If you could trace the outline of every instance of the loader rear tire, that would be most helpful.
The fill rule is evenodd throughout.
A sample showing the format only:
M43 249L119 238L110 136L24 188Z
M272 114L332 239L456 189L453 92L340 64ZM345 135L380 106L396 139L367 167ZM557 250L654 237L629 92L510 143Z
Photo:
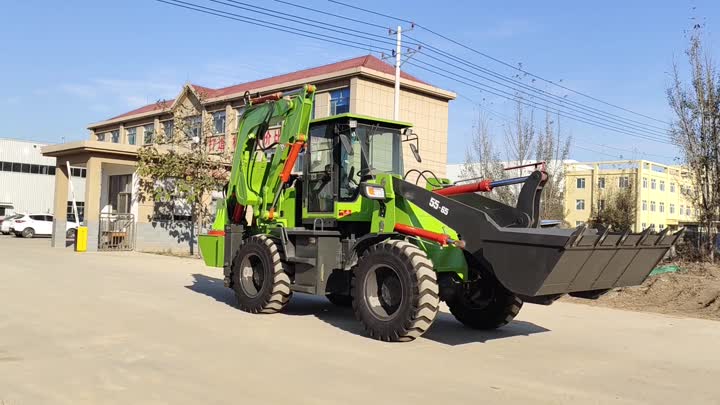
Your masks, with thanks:
M523 305L523 301L514 294L509 291L492 275L488 275L478 283L485 283L481 287L486 291L483 303L479 304L472 301L469 296L474 295L475 291L470 290L463 294L459 294L453 299L447 302L450 311L456 319L466 326L474 329L485 330L497 329L511 322L519 312Z
M352 304L356 317L361 321L369 335L376 339L386 341L411 341L425 333L433 323L439 308L439 294L437 280L432 263L424 252L410 242L396 240L382 242L372 246L365 251L354 270L354 276L352 280Z
M352 307L352 296L334 293L326 294L326 298L333 304L340 307Z
M291 296L290 279L286 271L285 265L282 261L278 247L273 240L264 235L258 235L249 237L239 250L232 266L233 285L239 308L244 311L252 313L274 313L282 310L287 304Z

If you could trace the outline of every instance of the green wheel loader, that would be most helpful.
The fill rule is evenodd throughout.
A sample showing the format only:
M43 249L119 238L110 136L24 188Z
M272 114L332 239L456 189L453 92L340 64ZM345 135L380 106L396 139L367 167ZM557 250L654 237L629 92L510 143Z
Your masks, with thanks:
M492 329L505 325L517 315L524 302L549 304L564 294L593 299L614 287L641 284L678 238L680 233L618 233L584 227L568 230L539 227L541 193L548 176L541 164L530 176L498 181L486 180L454 185L426 170L403 171L404 154L421 162L417 135L412 132L411 124L348 114L311 121L315 88L309 84L298 90L246 99L246 107L238 127L238 138L224 200L219 201L213 229L198 239L206 265L223 268L225 285L234 290L240 310L255 313L281 312L295 292L325 296L336 305L350 306L371 337L386 341L410 341L422 335L432 324L442 300L459 321L471 328ZM513 184L523 184L515 208L479 194ZM280 137L266 137L269 128L280 128Z

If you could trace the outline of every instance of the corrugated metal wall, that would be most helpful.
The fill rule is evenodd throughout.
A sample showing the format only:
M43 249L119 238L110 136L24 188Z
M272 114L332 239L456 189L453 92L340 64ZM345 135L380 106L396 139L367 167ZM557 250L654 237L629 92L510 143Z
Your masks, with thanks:
M9 203L13 205L15 212L45 212L52 213L54 196L55 177L51 175L0 171L0 203ZM46 144L27 141L8 139L0 139L0 162L11 162L54 166L56 159L42 156L40 149ZM77 201L84 201L85 183L85 178L72 177Z

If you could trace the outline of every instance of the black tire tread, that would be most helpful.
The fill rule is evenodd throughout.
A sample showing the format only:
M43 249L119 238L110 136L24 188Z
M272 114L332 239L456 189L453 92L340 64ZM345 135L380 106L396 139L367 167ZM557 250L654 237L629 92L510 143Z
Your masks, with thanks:
M244 305L238 300L239 307L246 312L268 314L276 313L284 309L288 303L292 294L290 277L288 275L284 264L281 259L280 252L274 241L265 235L253 235L244 244L256 244L264 247L271 259L272 268L270 274L272 274L272 284L270 290L265 296L261 305L257 306L248 306ZM243 249L241 248L238 255L233 263L233 269L240 264L243 258L239 256ZM238 279L234 281L236 296L242 294ZM239 277L235 273L232 277Z
M371 337L386 341L410 341L416 339L428 330L432 324L439 310L439 289L435 272L432 263L424 252L413 244L403 240L386 240L371 247L364 253L360 260L367 259L378 251L385 251L399 257L409 265L411 280L414 285L411 303L412 309L401 326L390 333L383 334L373 328L363 318L357 300L352 301L356 316L360 320ZM356 283L357 277L353 277L352 285L353 295L358 287Z

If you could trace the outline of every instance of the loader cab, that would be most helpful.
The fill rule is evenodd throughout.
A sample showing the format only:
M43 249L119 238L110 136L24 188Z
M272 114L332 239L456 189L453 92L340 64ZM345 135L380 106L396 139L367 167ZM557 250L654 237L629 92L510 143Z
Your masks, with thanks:
M343 114L312 121L310 127L309 141L304 158L304 178L305 198L303 210L310 217L330 217L335 216L337 205L358 200L360 183L380 173L389 173L402 176L404 172L403 159L403 143L407 138L409 123L384 120L353 114Z

